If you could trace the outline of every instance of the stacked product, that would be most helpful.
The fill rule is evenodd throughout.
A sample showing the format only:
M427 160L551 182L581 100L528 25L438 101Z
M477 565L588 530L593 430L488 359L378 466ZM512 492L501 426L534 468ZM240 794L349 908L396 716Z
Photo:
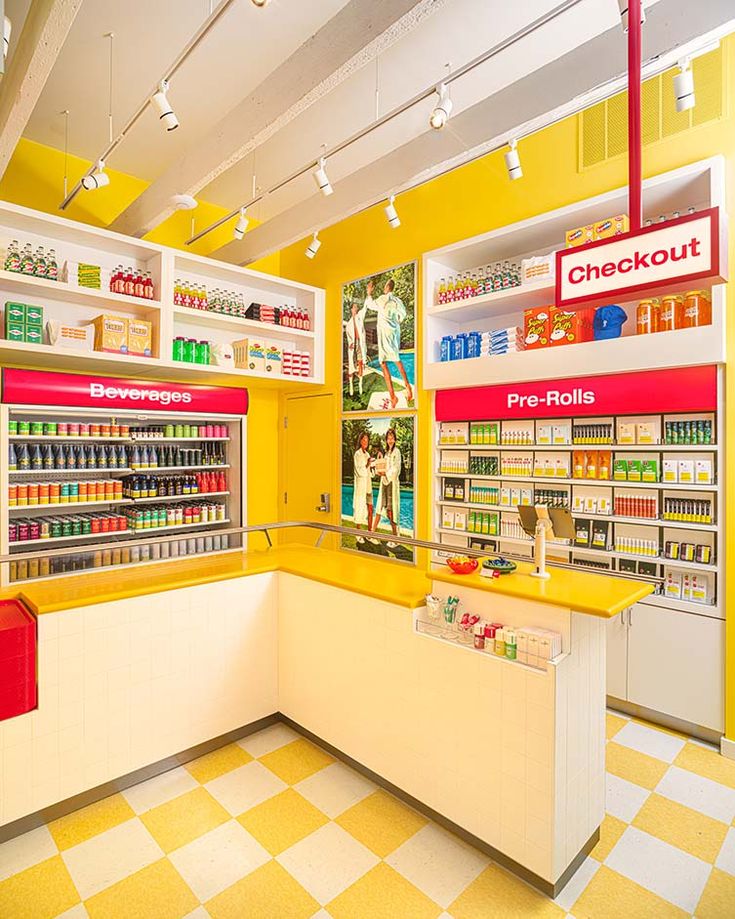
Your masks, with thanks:
M10 341L23 342L35 344L43 344L43 325L44 307L14 302L5 302L4 318L5 338Z
M227 485L224 473L205 472L186 476L155 476L135 475L126 477L123 481L123 495L127 498L138 500L160 497L186 496L211 493L226 493Z
M84 263L78 263L76 273L78 286L97 290L101 290L101 266Z
M54 481L10 483L8 487L8 508L35 506L77 504L100 502L109 503L121 503L123 499L123 481L109 479L89 482L81 481Z
M143 508L127 508L125 512L128 520L128 527L135 532L169 527L192 526L208 523L226 522L226 507L223 501L222 502L196 503L155 505L147 505Z
M462 332L454 336L448 335L443 337L440 344L440 358L442 362L453 360L460 360L478 357L491 357L525 350L524 337L522 331L516 327L508 327L482 332L478 331Z
M194 338L186 338L182 336L176 336L173 342L173 360L178 361L203 365L209 365L211 362L212 343L207 340L198 340Z
M518 264L505 261L473 270L469 270L447 279L441 278L438 285L437 298L439 304L463 300L486 294L519 286L521 282L521 274Z
M22 542L49 539L71 538L90 535L127 532L127 519L123 514L109 513L96 513L80 515L67 515L47 517L20 518L9 522L9 542Z
M569 230L565 236L565 240L567 248L585 245L594 241L624 234L629 231L629 219L627 215L617 215L591 224Z
M92 323L94 330L94 349L100 352L152 357L152 325L149 321L106 314L101 314L94 319Z
M8 244L4 265L6 271L21 273L25 275L44 278L54 281L58 281L58 265L54 249L49 249L47 255L42 246L38 246L34 255L31 243L26 243L21 251L17 240L13 240Z
M142 271L136 268L128 267L124 269L122 265L118 265L110 275L109 288L111 292L142 299L155 300L155 291L151 273Z
M563 310L553 305L524 310L524 344L527 349L535 349L545 347L579 343L593 340L595 309L583 309L571 312Z
M712 321L712 306L709 292L705 290L691 290L682 295L674 293L665 295L660 298L650 298L639 301L636 312L636 326L637 334L647 334L709 325Z
M519 327L508 327L482 333L481 356L496 356L523 351L525 347L523 333Z

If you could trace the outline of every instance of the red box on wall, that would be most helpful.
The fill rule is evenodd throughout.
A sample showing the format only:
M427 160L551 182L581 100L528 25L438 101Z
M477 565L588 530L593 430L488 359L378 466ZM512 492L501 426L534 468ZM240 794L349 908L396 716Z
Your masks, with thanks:
M37 708L37 623L32 613L18 600L2 600L0 604L0 720L8 719Z
M550 310L549 337L549 345L554 346L578 343L593 340L594 336L593 320L595 310L591 308L574 311L567 311L555 306Z

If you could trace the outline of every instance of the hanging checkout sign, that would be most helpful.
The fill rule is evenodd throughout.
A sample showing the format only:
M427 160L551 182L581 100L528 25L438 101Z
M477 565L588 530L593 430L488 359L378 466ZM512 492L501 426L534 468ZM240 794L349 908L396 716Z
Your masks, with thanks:
M7 404L45 406L82 407L106 410L173 412L226 415L246 415L248 410L248 390L239 388L190 385L167 382L125 379L6 368L2 370L2 401Z
M582 305L595 306L660 294L692 285L696 282L701 286L726 282L726 235L721 228L719 208L715 207L616 237L598 241L579 247L561 250L556 253L556 306L563 307Z
M712 365L706 366L592 376L441 391L435 395L436 418L439 422L606 416L626 414L711 411L717 408L717 368Z

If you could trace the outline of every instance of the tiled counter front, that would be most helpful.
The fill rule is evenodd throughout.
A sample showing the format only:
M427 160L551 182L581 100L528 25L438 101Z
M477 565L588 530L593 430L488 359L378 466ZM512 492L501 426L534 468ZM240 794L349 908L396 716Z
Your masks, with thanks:
M277 711L277 576L274 572L39 616L39 710L0 724L0 826Z
M604 620L553 607L473 592L473 608L493 619L554 629L564 634L566 655L546 673L414 633L412 610L282 574L279 603L279 696L281 712L545 880L555 883L602 822L604 807ZM440 594L446 585L435 584Z

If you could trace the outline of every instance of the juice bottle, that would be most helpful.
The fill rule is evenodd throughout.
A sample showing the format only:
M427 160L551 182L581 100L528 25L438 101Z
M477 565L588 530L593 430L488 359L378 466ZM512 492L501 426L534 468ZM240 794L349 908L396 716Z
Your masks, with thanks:
M712 315L711 304L708 293L703 290L694 290L686 293L683 306L684 314L682 327L689 328L711 324L712 320Z
M58 264L55 251L54 249L49 249L46 261L46 275L49 280L58 281Z
M637 330L637 334L647 334L659 331L660 323L660 306L657 299L643 299L638 305L636 314Z
M447 287L445 278L441 278L440 281L438 291L438 303L442 304L446 303Z
M659 331L668 331L683 328L683 298L679 295L667 295L661 298L661 305L659 327Z
M17 240L12 240L8 247L4 264L4 270L9 271L18 272L20 269L20 263L21 259L20 252Z
M24 247L20 261L20 272L27 275L33 275L35 266L31 244L27 243Z
M39 246L36 251L34 262L34 275L40 277L46 277L47 273L47 263L43 247Z

